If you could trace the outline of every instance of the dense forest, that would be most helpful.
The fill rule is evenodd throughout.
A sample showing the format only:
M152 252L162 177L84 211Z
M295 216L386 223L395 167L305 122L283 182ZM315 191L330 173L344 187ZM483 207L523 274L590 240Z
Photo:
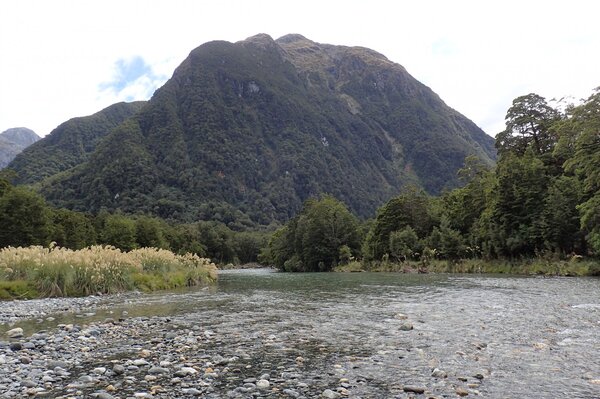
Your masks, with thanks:
M190 252L213 259L219 264L256 262L261 247L265 245L268 236L266 231L241 232L232 230L220 222L202 222L183 224L172 224L158 218L144 215L136 215L112 214L102 211L94 215L62 208L58 209L48 205L42 197L31 189L11 185L11 173L3 171L0 176L0 248L36 245L49 246L52 242L57 246L76 250L95 245L110 245L126 251L139 248L150 247L168 249L176 253L183 254Z
M303 271L329 270L337 264L345 263L354 257L359 258L368 266L390 261L399 263L409 260L443 259L448 260L472 259L521 261L525 259L540 258L555 260L568 259L576 261L583 257L600 255L600 90L581 104L569 106L563 111L551 107L543 97L533 94L516 98L506 115L506 129L497 136L496 142L499 158L495 168L489 168L474 157L467 158L459 174L465 185L432 198L419 189L408 190L389 201L379 209L375 219L360 224L339 201L329 198L307 202L302 212L274 234L263 254L263 261L284 270Z
M338 199L327 195L307 200L300 212L282 227L255 231L234 230L219 222L171 223L147 215L124 215L103 210L94 215L49 206L42 197L30 189L12 185L10 171L3 171L0 181L0 247L56 244L63 247L77 249L96 244L112 245L125 250L144 247L166 248L178 253L195 252L220 264L254 262L258 261L288 271L327 271L338 265L359 261L367 267L385 262L425 261L431 259L454 261L462 259L500 259L519 260L537 258L576 260L600 255L600 91L596 91L580 105L571 105L562 110L551 107L542 96L531 94L516 98L506 115L506 130L497 135L498 163L493 169L474 156L468 157L458 175L464 186L433 197L414 186L381 206L373 219L360 220Z

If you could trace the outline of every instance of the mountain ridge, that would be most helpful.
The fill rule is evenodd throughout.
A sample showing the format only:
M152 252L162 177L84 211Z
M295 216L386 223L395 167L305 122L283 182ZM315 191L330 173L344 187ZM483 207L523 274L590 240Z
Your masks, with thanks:
M140 109L145 101L128 103L120 102L109 106L89 116L76 117L62 123L50 133L15 157L9 167L18 172L15 181L18 184L33 184L78 165L87 160L88 155L94 151L97 145L105 135Z
M4 168L20 153L25 149L37 141L41 139L33 130L23 127L17 127L13 128L9 128L0 134L0 169Z
M328 193L347 203L352 210L363 217L371 216L377 207L410 183L420 186L432 194L458 185L456 173L468 155L477 155L484 163L493 164L495 157L494 140L468 119L446 105L431 89L415 80L403 67L371 49L315 43L298 34L287 35L275 40L263 33L238 42L212 41L197 47L175 70L172 77L136 112L106 133L86 160L40 184L41 192L56 205L95 212L101 209L151 213L169 219L189 220L210 219L242 226L285 221L294 215L308 197Z

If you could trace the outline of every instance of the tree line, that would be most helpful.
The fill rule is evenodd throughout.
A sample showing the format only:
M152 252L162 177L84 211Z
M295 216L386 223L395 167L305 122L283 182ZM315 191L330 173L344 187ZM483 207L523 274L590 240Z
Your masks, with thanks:
M415 188L408 189L379 208L375 218L360 223L342 203L331 197L308 201L299 215L273 234L260 259L283 270L296 271L323 271L356 258L367 264L388 261L439 259L524 259L538 257L564 259L579 256L596 256L600 254L600 90L578 105L569 105L563 110L550 106L542 96L531 94L516 98L506 114L506 129L497 136L498 161L495 168L489 168L473 156L467 158L459 174L465 185L434 198Z
M57 246L76 250L98 244L115 246L125 251L147 247L168 249L176 253L184 254L188 252L195 253L202 257L207 257L220 264L256 262L260 250L266 243L267 233L262 231L235 231L222 223L206 221L184 224L169 223L159 218L143 215L135 215L113 214L102 210L96 215L61 208L57 209L50 206L39 194L28 188L11 184L10 172L3 172L0 177L0 247L14 247L36 245L47 246L54 241Z
M109 244L125 250L143 247L166 248L178 253L193 252L221 264L259 262L289 271L327 271L338 265L358 260L367 265L385 261L401 262L434 259L523 259L539 257L570 258L577 256L598 256L600 252L600 90L578 105L571 105L561 109L551 106L542 96L530 94L516 98L506 114L506 129L497 135L498 163L493 169L472 156L468 157L459 173L463 186L434 197L417 188L408 188L379 208L374 218L362 222L340 201L328 195L306 201L300 213L273 233L268 230L240 231L218 222L203 221L194 223L174 224L151 216L114 214L102 211L95 215L50 207L37 193L25 187L11 185L9 173L5 171L0 178L0 247L11 246L44 245L54 242L63 247L78 249L95 244Z

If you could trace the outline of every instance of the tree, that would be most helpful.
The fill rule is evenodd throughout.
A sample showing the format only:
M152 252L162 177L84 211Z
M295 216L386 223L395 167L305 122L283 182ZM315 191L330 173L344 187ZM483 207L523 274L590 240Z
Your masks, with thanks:
M367 260L379 260L385 255L390 253L390 234L394 231L398 231L409 225L413 229L419 238L423 238L427 236L436 223L435 213L433 209L433 204L429 197L421 191L412 189L407 192L390 200L382 207L378 210L376 218L368 234L363 247L363 257Z
M410 226L403 227L403 229L390 233L389 243L390 255L397 260L403 261L412 258L421 251L421 246L420 241L414 229Z
M96 242L96 233L93 225L89 217L82 213L64 209L56 209L51 212L52 228L51 240L57 243L58 246L77 250L92 245Z
M199 222L197 227L200 234L199 236L200 242L205 248L205 256L211 258L213 262L221 264L230 263L235 261L235 251L233 241L233 233L228 227L221 223L215 222Z
M582 195L581 183L575 176L569 176L563 175L553 179L549 185L543 206L543 210L540 217L539 228L543 238L545 247L549 250L565 254L573 252L580 252L584 249L583 240L583 236L580 230L580 216L578 210L578 205L581 201Z
M146 216L142 216L135 219L136 235L136 242L139 247L150 247L168 249L169 245L164 236L164 222L158 219Z
M257 262L260 250L265 244L265 234L258 232L236 232L233 236L233 244L236 256L242 264L246 263Z
M427 240L430 248L434 249L437 256L443 259L459 259L465 255L466 248L463 237L459 231L451 229L449 226L449 222L447 219L443 219L439 227L436 225Z
M285 226L275 232L269 241L267 248L263 250L260 257L261 261L266 262L286 271L328 271L339 262L347 261L359 250L358 223L355 216L351 214L344 204L329 195L318 200L312 199L305 201L302 211Z
M496 230L494 246L499 251L499 255L513 256L532 255L539 249L543 249L543 237L539 226L549 180L544 163L529 150L522 156L511 154L504 155L496 169L497 185L493 194L494 198L491 207L491 223L489 227Z
M358 224L357 220L349 211L343 203L330 196L326 196L319 200L310 200L306 202L298 220L295 234L296 252L303 264L306 271L327 271L336 265L339 259L340 248L347 246L352 251L358 250L359 245L357 228Z
M596 254L600 254L600 88L581 105L573 108L570 113L569 123L564 126L565 130L576 131L574 145L575 150L573 156L565 162L565 169L569 172L574 174L581 180L583 195L582 201L578 206L581 218L581 229L586 235L591 247Z
M137 248L136 239L136 226L133 220L122 215L109 215L105 220L103 229L100 233L101 241L105 244L112 245L124 251L128 251Z
M492 189L495 183L495 174L475 156L470 156L465 159L465 166L458 171L459 178L467 184L464 187L445 192L441 199L443 209L443 213L447 218L450 228L457 230L466 237L470 235L474 225L485 209L489 202Z
M562 118L559 112L548 105L545 99L537 94L532 93L527 95L521 96L516 98L507 112L505 119L506 123L506 129L497 135L496 146L501 156L508 151L522 156L528 148L532 149L535 155L541 155L547 153L551 153L557 140L553 134L550 126Z
M293 257L295 253L293 231L295 231L295 227L291 227L297 220L297 218L291 220L288 224L275 231L270 238L267 245L261 251L259 257L259 261L264 264L273 266L283 271L284 269L285 262Z
M51 223L50 222L50 211L42 197L30 190L20 187L13 187L8 189L0 199L0 243L0 247L11 246L49 245Z

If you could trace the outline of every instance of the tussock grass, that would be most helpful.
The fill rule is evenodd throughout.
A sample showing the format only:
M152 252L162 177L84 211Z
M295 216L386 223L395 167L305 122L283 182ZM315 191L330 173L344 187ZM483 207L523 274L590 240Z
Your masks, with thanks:
M201 258L194 254L177 255L167 250L152 248L143 248L125 252L110 246L94 246L76 251L58 247L29 246L31 247L9 247L0 250L0 299L14 298L72 296L115 293L133 289L150 290L174 288L184 286L192 286L216 281L217 276L216 266L207 259Z
M485 260L479 259L445 260L434 259L425 263L417 261L395 262L375 262L365 263L353 262L352 266L339 266L334 270L340 272L369 271L374 272L391 272L414 273L418 272L431 273L474 273L499 274L562 276L600 276L600 262L593 260L574 257L572 259L562 260L551 260L539 258L516 260Z

